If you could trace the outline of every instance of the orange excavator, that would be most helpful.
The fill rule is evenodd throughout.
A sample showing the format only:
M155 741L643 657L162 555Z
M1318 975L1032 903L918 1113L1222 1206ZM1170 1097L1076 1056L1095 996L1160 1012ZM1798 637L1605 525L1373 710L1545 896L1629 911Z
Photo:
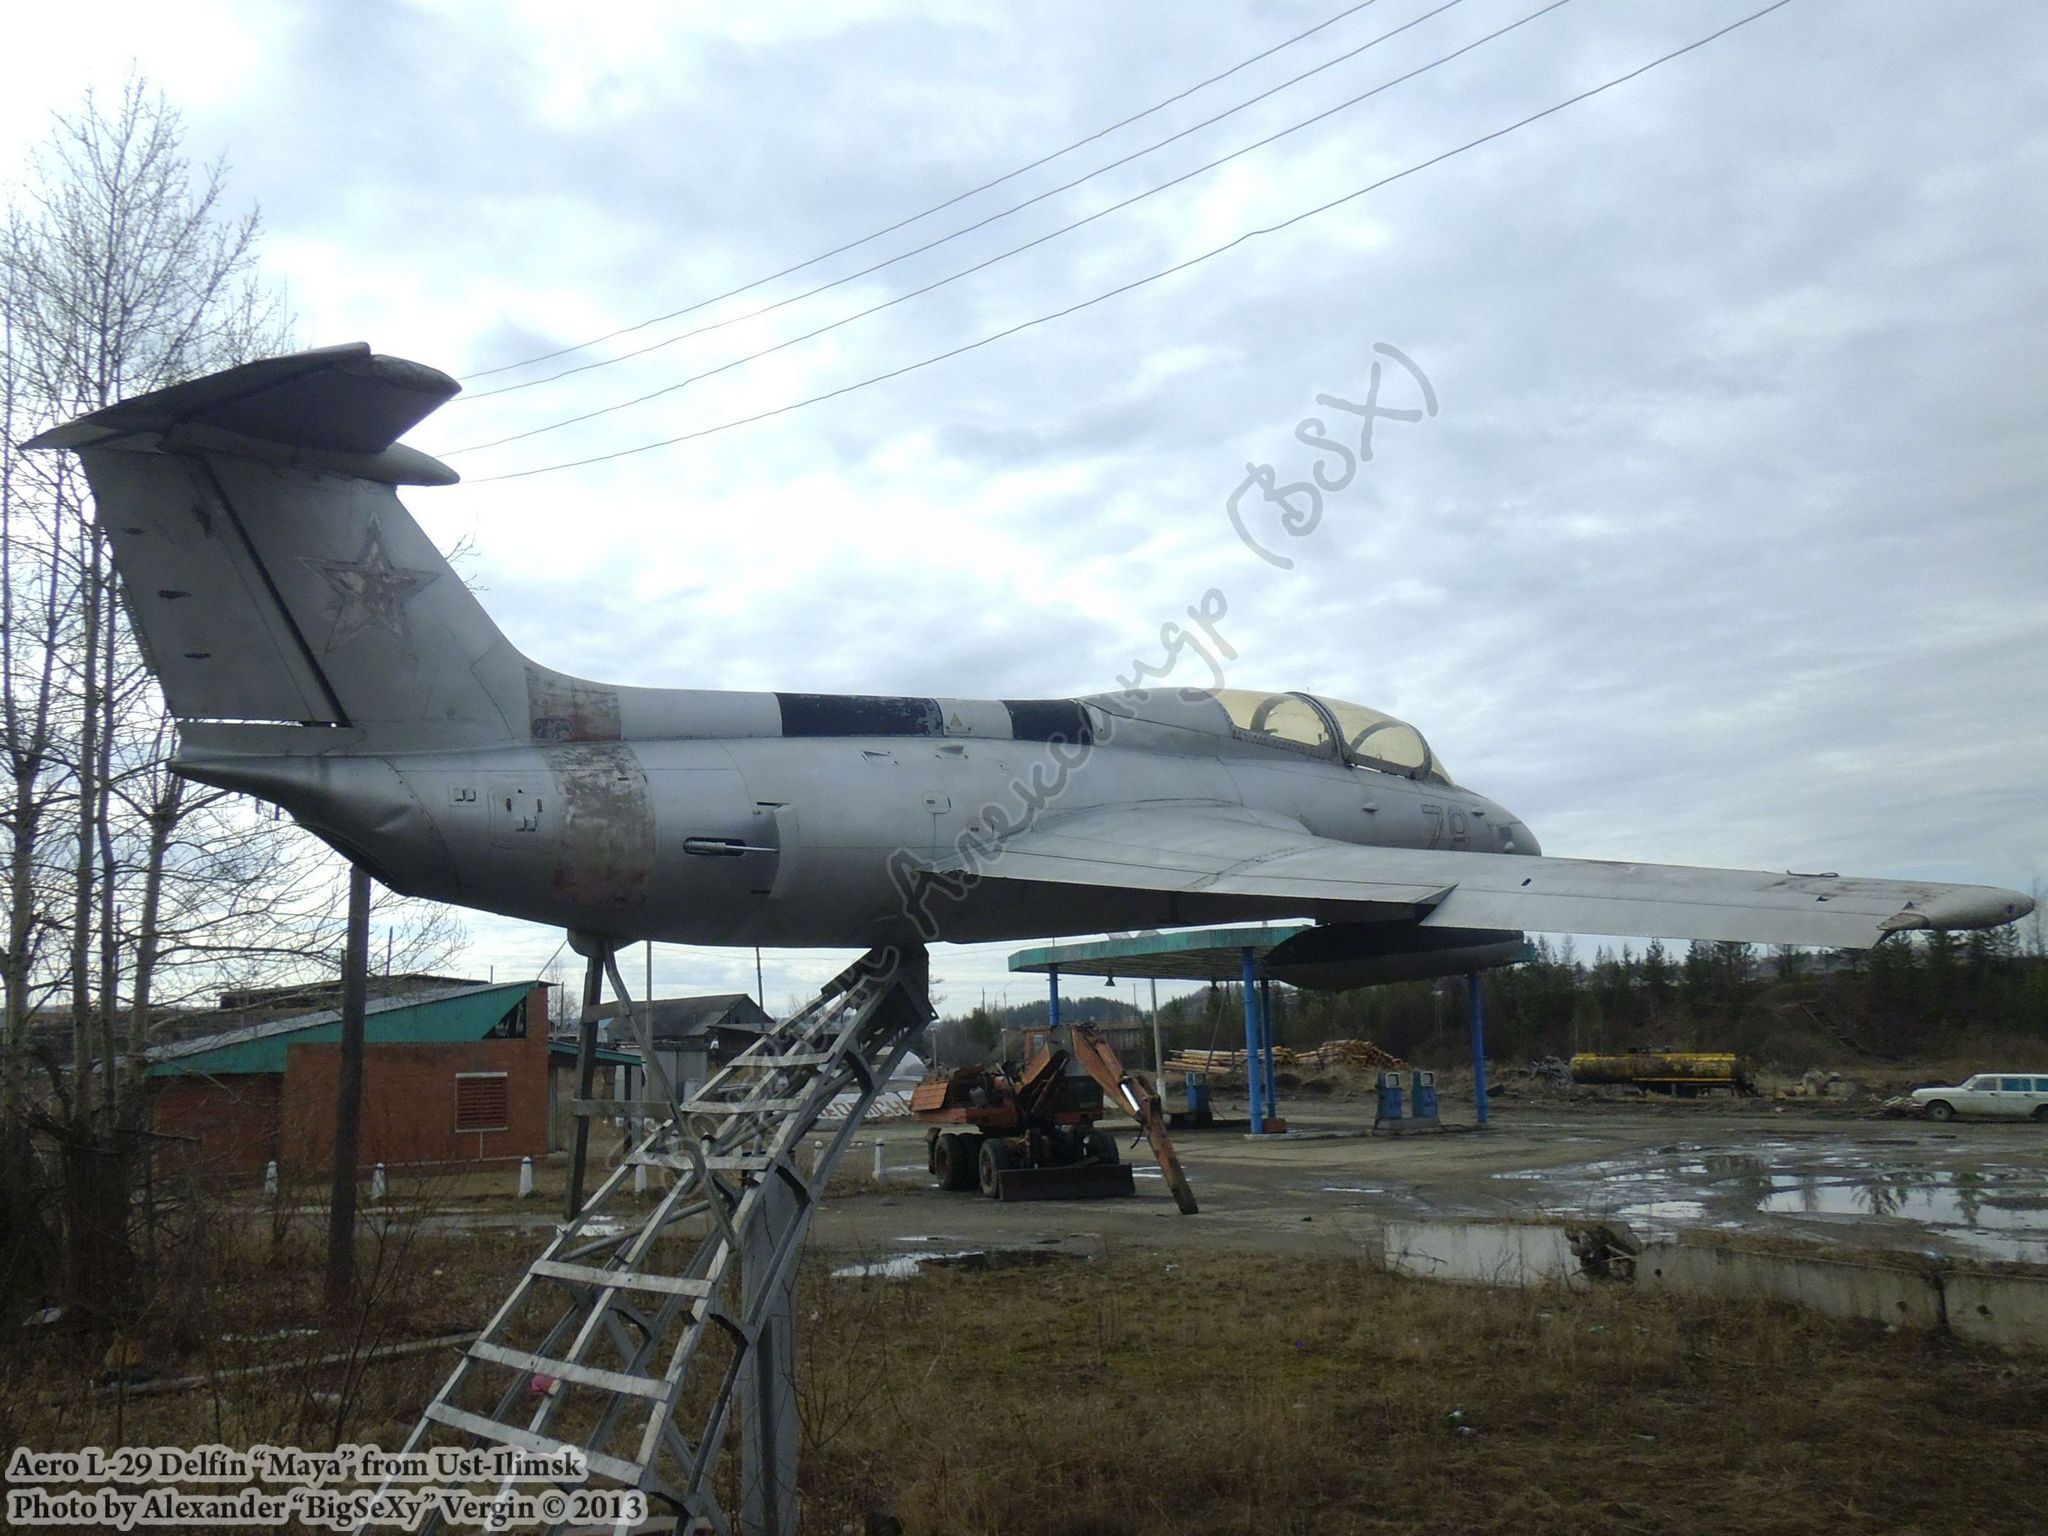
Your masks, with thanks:
M1026 1063L967 1067L917 1085L910 1100L914 1117L927 1125L928 1168L946 1190L979 1191L1001 1200L1097 1198L1135 1193L1131 1167L1121 1162L1115 1137L1097 1126L1112 1102L1137 1120L1181 1213L1194 1215L1199 1209L1168 1135L1160 1099L1148 1077L1127 1069L1102 1034L1084 1023L1060 1027L1069 1044L1061 1045L1052 1031L1028 1031Z

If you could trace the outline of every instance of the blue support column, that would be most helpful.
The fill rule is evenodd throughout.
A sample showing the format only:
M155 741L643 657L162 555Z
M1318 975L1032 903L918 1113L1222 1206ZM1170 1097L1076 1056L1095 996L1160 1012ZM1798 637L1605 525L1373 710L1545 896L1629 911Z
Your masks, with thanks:
M1056 1043L1057 1032L1060 1027L1060 1005L1057 967L1050 967L1047 972L1049 987L1049 1043Z
M1265 1093L1266 1119L1279 1119L1274 1063L1274 1032L1269 979L1261 978L1259 985L1260 993L1260 1023L1263 1056L1262 1065Z
M1467 973L1465 980L1467 987L1477 1125L1486 1126L1489 1114L1487 1096L1483 1005L1480 974Z
M1263 1134L1265 1117L1262 1099L1261 1072L1262 1061L1255 952L1250 946L1242 948L1242 984L1245 1016L1247 1085L1250 1104L1251 1134Z

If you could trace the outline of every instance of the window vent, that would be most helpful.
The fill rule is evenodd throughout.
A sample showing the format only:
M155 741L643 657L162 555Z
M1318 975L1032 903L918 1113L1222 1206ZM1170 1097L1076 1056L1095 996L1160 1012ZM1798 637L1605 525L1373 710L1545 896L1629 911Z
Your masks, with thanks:
M508 1128L509 1108L509 1088L508 1073L458 1073L455 1077L455 1131L460 1132L502 1131Z

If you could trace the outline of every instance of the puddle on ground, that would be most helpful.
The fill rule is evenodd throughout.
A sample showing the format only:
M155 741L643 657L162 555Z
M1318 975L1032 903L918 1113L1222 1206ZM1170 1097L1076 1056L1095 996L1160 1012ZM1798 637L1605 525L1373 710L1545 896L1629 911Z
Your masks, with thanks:
M1771 1214L1838 1220L1909 1223L1955 1241L1983 1256L2048 1263L2048 1194L2039 1178L2016 1179L2016 1170L1928 1170L1920 1182L1807 1179L1781 1175L1773 1179L1780 1187L1759 1202L1758 1210Z
M1039 1247L1024 1248L964 1249L904 1254L841 1266L829 1271L832 1279L858 1278L911 1279L928 1267L968 1271L989 1271L1040 1266L1062 1261L1087 1260L1089 1255Z
M1518 1191L1516 1202L1544 1210L1619 1216L1649 1235L1669 1236L1687 1227L1793 1232L1858 1245L1947 1252L1960 1256L2048 1263L2048 1160L2023 1152L2013 1162L1980 1162L1982 1147L1939 1134L1845 1138L1830 1146L1789 1136L1727 1149L1691 1142L1560 1169L1515 1170L1493 1176Z

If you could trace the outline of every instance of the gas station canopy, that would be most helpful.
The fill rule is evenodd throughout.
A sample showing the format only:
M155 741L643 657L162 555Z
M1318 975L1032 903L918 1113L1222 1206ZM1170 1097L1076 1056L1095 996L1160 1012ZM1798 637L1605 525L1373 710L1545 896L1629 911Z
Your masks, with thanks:
M1257 966L1267 953L1310 927L1305 924L1280 924L1197 930L1157 932L1020 950L1009 957L1010 971L1132 978L1174 979L1198 981L1240 981L1245 973L1245 951L1250 948Z
M1250 1133L1255 1136L1287 1130L1278 1113L1270 995L1273 968L1292 981L1290 959L1325 937L1355 945L1370 945L1357 928L1318 928L1309 924L1270 924L1130 935L1021 950L1009 956L1009 970L1048 975L1051 1026L1059 1028L1059 976L1094 976L1241 983L1245 1017L1245 1062ZM1381 958L1392 961L1375 980L1420 979L1464 969L1472 1045L1476 1122L1482 1128L1488 1123L1483 1005L1479 971L1487 966L1517 963L1530 955L1521 934L1444 930L1431 935L1433 945ZM1416 1074L1417 1092L1430 1088L1428 1123L1436 1125L1433 1087ZM1400 1119L1398 1087L1388 1101L1383 1081L1382 1104L1393 1103L1393 1118ZM1394 946L1417 944L1417 935L1411 929L1396 936ZM1276 967L1268 967L1269 956L1286 946Z

